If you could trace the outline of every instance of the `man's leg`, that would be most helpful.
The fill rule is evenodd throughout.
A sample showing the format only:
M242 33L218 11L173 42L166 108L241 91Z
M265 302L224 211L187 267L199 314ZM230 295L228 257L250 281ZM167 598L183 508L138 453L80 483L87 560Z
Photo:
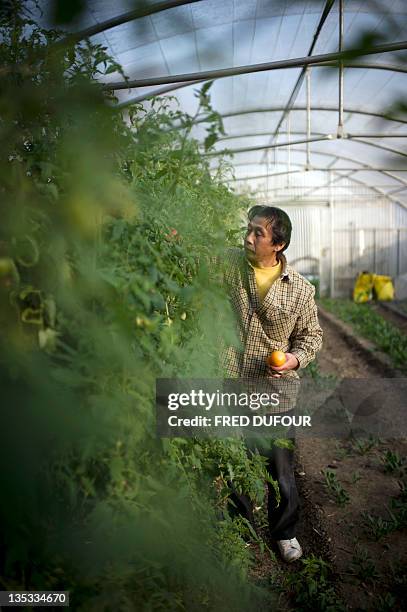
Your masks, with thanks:
M229 500L228 507L229 513L232 517L240 515L247 519L255 530L255 523L253 513L253 505L249 497L242 493L238 493L234 485L231 481L228 481L228 485L233 492L229 495Z
M299 517L299 497L296 484L294 472L294 449L278 447L274 445L271 452L268 462L268 470L273 479L278 482L281 498L278 508L275 498L275 493L273 487L269 484L268 512L270 535L275 540L288 540L296 537L296 527ZM294 439L290 437L290 440L294 443Z

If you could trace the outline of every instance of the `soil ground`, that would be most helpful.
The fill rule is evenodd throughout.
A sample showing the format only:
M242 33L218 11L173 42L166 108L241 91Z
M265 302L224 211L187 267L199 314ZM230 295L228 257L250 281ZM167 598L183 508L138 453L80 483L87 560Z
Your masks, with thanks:
M296 479L301 498L301 516L297 536L303 548L305 558L313 554L331 564L335 589L348 610L382 611L387 610L404 610L407 599L407 529L397 528L383 535L384 526L389 525L390 511L399 515L392 505L400 502L401 471L385 471L384 452L391 450L403 458L407 458L407 439L361 439L301 438L296 443ZM363 353L359 353L345 341L336 327L320 316L320 321L324 331L324 344L318 360L321 373L347 378L381 378L381 373L368 361ZM302 568L299 561L287 566L280 560L274 544L268 543L276 553L275 558L256 549L257 562L253 572L256 578L274 577L276 583L288 572L295 572ZM332 471L349 496L349 501L342 506L337 503L325 484L323 469ZM291 604L284 591L280 599L280 610L302 609ZM369 526L368 513L373 518L373 531ZM261 532L267 540L267 527ZM404 518L407 504L404 500Z

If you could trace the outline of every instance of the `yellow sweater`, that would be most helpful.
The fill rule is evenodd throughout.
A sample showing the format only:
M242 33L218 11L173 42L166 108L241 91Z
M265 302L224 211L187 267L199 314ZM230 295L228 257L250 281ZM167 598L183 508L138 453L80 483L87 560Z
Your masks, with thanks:
M281 275L281 262L278 262L275 266L262 268L259 268L252 265L255 275L256 284L260 302L262 302L266 295L268 291L277 278Z

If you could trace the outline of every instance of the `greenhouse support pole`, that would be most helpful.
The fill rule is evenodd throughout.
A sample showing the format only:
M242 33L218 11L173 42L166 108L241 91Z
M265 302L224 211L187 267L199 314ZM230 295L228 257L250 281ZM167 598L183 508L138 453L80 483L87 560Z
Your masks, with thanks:
M113 108L116 109L121 109L141 101L144 101L157 96L160 96L166 93L182 88L206 82L203 80L197 80L195 81L191 81L187 83L182 82L177 84L172 84L160 87L148 93L140 95L114 105Z
M397 259L396 266L397 266L396 270L396 275L399 276L400 274L400 267L401 269L400 262L400 250L401 252L400 246L400 242L401 234L400 229L397 229Z
M97 23L85 29L69 34L52 45L53 47L57 47L65 45L73 44L90 37L135 20L150 16L156 13L189 4L202 1L200 0L163 0L165 1L154 3L139 3L142 5L128 12L117 15L105 21Z
M152 91L147 94L142 94L124 101L113 107L116 108L121 108L135 102L150 98L172 90L187 87L192 84L204 82L206 80L196 80L198 81L185 82L181 82L174 86L170 86L165 90L157 89ZM374 64L351 62L353 63L344 62L344 66L347 68L364 69L362 68L377 70L388 70L403 73L407 73L407 68L401 65L389 64L378 62ZM326 62L319 64L315 64L316 67L322 67L331 66L336 67L336 62Z
M311 142L317 142L335 139L335 136L331 134L328 134L323 136L317 137L313 137L309 139L301 139L292 141L288 141L278 142L278 134L276 137L276 143L269 145L257 145L249 147L236 148L226 149L219 149L215 151L211 151L202 155L209 157L220 156L218 155L240 153L252 151L266 150L273 149L275 150L282 147L284 148L289 145L308 144Z
M376 267L377 262L376 249L377 240L376 239L376 228L374 228L373 231L373 270L374 274L377 274Z
M359 138L353 138L352 140L368 146L392 153L403 157L407 157L407 152L380 144L375 142L366 141ZM264 150L277 147L286 147L288 143L287 142L277 143L270 145L260 145L252 147L237 148L227 149L227 152L231 154L264 149ZM309 142L313 142L336 139L336 135L328 134L327 135L308 139L293 141L289 144L303 144ZM226 150L218 150L205 155L215 155L224 154Z
M315 195L312 193L322 188L326 189L326 186L312 185L311 184L309 193L303 194L299 196L292 196L292 199L299 200L304 196ZM296 186L290 186L284 185L284 186L269 188L270 192L274 193L279 191L285 193L287 190L287 188L295 188ZM338 176L338 178L333 181L338 188L345 188L337 185L337 183L344 177ZM329 207L327 198L325 197L325 204L328 209ZM370 200L369 196L365 196L365 200ZM266 192L266 186L262 191ZM370 188L373 189L373 186ZM233 180L230 181L233 182Z
M237 75L292 68L298 68L309 65L320 64L329 61L341 61L351 55L355 57L362 56L379 54L407 49L407 40L373 46L375 47L355 48L345 50L341 53L336 52L312 56L300 57L248 65L236 66L213 70L208 70L190 73L153 77L115 82L105 83L101 86L102 91L120 90L123 89L128 90L134 88L161 85L173 83L188 82L198 80L209 80L228 77Z
M391 195L395 195L393 194L399 193L406 190L406 186L404 185L401 186L388 192Z
M407 119L400 117L393 117L382 113L359 109L352 107L344 107L344 113L348 113L365 116L375 117L389 121L403 124L407 124ZM235 111L220 114L222 118L226 118L257 113L265 114L266 113L280 112L283 107L258 107L242 109ZM313 111L332 112L338 113L337 105L323 105L319 104L314 106ZM292 108L290 112L302 112L306 111L306 106L299 105ZM206 116L197 119L196 123L201 123L207 120Z
M294 104L303 82L306 73L306 69L304 66L296 82L278 123L270 140L269 144L271 144L278 134L285 118ZM326 0L322 14L317 27L315 31L311 45L308 50L307 57L311 57L318 39L323 27L334 4L335 0ZM262 161L264 158L263 154Z
M375 133L347 133L346 136L348 139L361 138L383 139L388 138L400 138L407 139L407 133L387 133L383 132L381 133L377 132ZM254 131L256 132L244 132L224 135L218 138L217 142L236 139L253 137L254 136L268 136L272 135L270 131L262 132ZM304 135L306 132L298 131L291 131L291 125L287 119L287 126L290 126L290 130L288 127L286 132L279 131L281 135L290 135ZM312 132L313 136L325 136L326 134L322 132Z
M307 123L306 130L307 134L306 153L306 168L309 169L310 167L310 143L309 143L311 136L311 88L310 73L310 69L307 65L306 72L306 85L307 107L306 119Z
M330 245L331 249L330 264L330 298L334 298L334 210L333 203L332 180L332 170L329 171L330 183L329 201L330 215Z
M342 138L344 134L343 123L343 106L344 70L343 63L341 60L339 63L339 98L338 102L339 110L338 120L337 135L338 138ZM343 4L344 0L339 0L339 46L338 50L340 54L343 49L343 37L344 29L343 8L344 10Z
M357 184L368 188L381 195L386 197L393 202L407 211L407 204L403 202L399 199L384 191L377 186L373 186L369 183L357 179L349 175L349 180ZM380 168L369 168L368 164L363 164L363 167L351 169L350 167L345 170L351 170L354 172L360 171L366 169L374 170L380 173L383 172ZM356 160L344 156L336 155L338 159L349 161L355 163ZM320 151L315 151L315 153L322 156L333 157L333 154ZM237 163L233 166L245 166L252 165L251 161L242 163ZM294 148L295 151L305 154L304 148ZM319 170L325 171L329 171L329 166L325 168L319 168ZM337 170L343 171L343 167ZM258 162L253 165L259 165L259 162ZM318 168L312 168L312 170L316 170ZM338 173L335 170L335 175ZM361 164L363 162L356 162Z
M271 177L278 176L285 176L288 174L297 174L306 170L303 164L295 163L291 162L291 167L301 167L301 170L294 170L272 173L270 175ZM232 182L236 182L251 179L255 179L266 178L268 174L260 174L256 175L239 177L232 179ZM337 168L336 171L347 172L351 171L355 172L360 171L366 172L366 170L369 170L369 167L351 168L344 167L340 168ZM330 170L326 167L313 166L312 171L322 172ZM372 171L382 172L379 168L370 168L371 172ZM400 187L399 190L405 190L405 187ZM394 193L393 190L392 192L388 192L390 195ZM382 184L378 186L383 186Z
M287 115L287 137L288 143L287 152L288 172L292 171L291 170L291 143L290 145L291 137L291 116L289 112ZM287 173L287 187L289 184L289 176Z
M319 211L319 226L318 239L319 249L318 266L318 270L319 284L318 293L319 294L314 297L320 298L321 297L322 278L322 247L321 249L322 243L322 219L321 208Z

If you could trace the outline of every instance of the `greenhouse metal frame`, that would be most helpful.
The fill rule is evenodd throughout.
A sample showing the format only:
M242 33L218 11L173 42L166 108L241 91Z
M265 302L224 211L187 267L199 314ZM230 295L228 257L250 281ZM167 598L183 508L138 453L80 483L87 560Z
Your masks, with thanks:
M114 92L118 99L117 106L125 111L132 104L142 102L147 106L156 96L175 95L181 109L192 113L195 105L194 88L209 80L215 80L211 92L213 105L223 118L226 135L217 142L215 150L208 153L215 170L220 156L231 155L234 174L230 179L230 188L250 194L261 202L289 206L293 218L294 238L288 253L291 261L301 261L299 272L311 274L317 260L323 295L348 296L357 272L365 268L394 276L407 273L407 172L404 159L407 155L406 119L397 109L404 87L407 69L404 60L407 47L407 6L400 0L388 3L359 0L295 1L289 2L229 0L223 3L210 0L155 2L119 12L116 4L91 2L76 32L70 32L57 45L87 38L105 44L128 78L124 80L113 74L104 79L103 89ZM193 135L202 141L204 133L200 126L198 117Z

